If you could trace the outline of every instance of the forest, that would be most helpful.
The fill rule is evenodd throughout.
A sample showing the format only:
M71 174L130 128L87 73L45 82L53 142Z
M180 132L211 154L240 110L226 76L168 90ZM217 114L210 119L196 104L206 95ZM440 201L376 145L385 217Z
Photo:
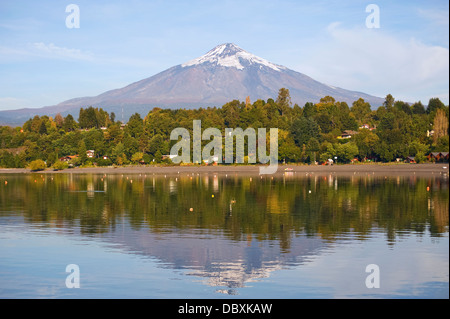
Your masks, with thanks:
M251 101L249 96L245 101L233 100L220 107L189 109L164 109L155 107L144 116L134 113L125 124L116 120L116 115L91 106L80 109L77 121L71 113L64 117L60 113L53 117L37 116L31 118L20 127L0 126L0 168L30 168L34 170L48 168L61 169L77 166L150 165L162 163L172 164L167 157L173 144L178 141L170 141L170 134L173 129L180 127L188 129L191 133L193 120L202 120L202 128L216 128L223 132L228 128L278 128L278 159L280 163L294 163L323 164L332 159L335 164L374 162L412 161L416 163L440 160L448 161L448 157L437 159L429 155L434 152L449 152L449 108L438 98L431 98L425 107L421 102L407 103L396 99L388 93L383 104L374 107L360 98L349 105L345 102L340 102L329 96L323 97L319 103L307 103L302 107L292 103L288 89L280 88L277 99Z

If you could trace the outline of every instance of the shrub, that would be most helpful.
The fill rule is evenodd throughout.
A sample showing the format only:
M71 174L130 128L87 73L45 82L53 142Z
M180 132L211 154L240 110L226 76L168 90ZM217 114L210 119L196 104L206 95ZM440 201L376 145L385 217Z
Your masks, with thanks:
M44 170L46 167L46 163L42 160L33 160L29 165L29 169L33 171L37 171Z
M68 168L69 167L69 163L64 161L56 161L52 166L54 170L63 170Z
M112 161L108 158L106 159L100 158L96 160L97 166L108 166L112 165Z
M415 157L416 164L417 163L424 163L426 160L427 159L424 153L422 152L418 152Z
M131 160L133 163L138 164L139 164L139 162L143 159L143 155L145 155L141 152L136 152L136 153L132 155Z

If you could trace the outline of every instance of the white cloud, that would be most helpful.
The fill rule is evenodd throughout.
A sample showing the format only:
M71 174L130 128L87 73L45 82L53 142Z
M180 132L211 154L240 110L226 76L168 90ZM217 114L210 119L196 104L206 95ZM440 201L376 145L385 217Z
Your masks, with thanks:
M3 63L19 61L25 59L36 58L58 59L69 60L90 61L90 62L94 61L94 55L89 52L85 52L81 50L62 47L57 46L53 43L47 44L41 42L31 43L31 44L13 47L7 46L0 46L0 54L1 62Z
M33 42L32 47L36 54L47 57L52 58L68 59L75 60L86 60L88 61L93 60L93 55L90 53L82 51L78 49L73 49L62 47L57 46L52 43L46 44L42 42L34 43Z
M343 27L338 23L332 23L327 27L328 39L319 46L312 49L310 55L303 60L308 64L302 64L298 66L298 70L309 75L318 80L329 84L349 89L357 90L383 97L390 92L395 98L411 102L419 100L426 103L430 97L448 95L449 59L449 50L443 47L427 45L413 38L403 39L386 33L382 28L378 29L359 28L347 29ZM448 103L448 99L443 103Z

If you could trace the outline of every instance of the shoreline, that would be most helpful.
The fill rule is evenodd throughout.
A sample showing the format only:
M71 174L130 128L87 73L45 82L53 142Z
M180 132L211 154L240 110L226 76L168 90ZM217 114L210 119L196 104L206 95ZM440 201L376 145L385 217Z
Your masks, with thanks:
M168 175L189 174L193 173L204 174L212 173L222 175L222 174L259 175L259 165L229 165L207 166L195 166L135 166L113 167L93 167L65 169L60 171L56 171L52 169L34 172L29 169L20 168L4 169L0 168L0 175L7 174L141 174ZM276 173L270 175L281 175L285 173L294 173L326 175L352 175L361 174L406 176L432 176L445 174L449 174L449 163L419 164L377 164L347 164L326 166L316 165L278 165L278 169Z

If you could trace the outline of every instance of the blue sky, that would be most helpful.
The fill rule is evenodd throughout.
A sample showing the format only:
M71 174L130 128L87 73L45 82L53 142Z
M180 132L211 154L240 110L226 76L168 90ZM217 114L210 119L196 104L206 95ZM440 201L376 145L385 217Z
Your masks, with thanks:
M92 1L70 0L66 1L0 0L0 110L53 105L75 97L94 96L111 89L119 88L200 56L219 44L231 42L252 53L275 63L283 65L327 84L383 97L390 93L397 99L412 102L421 100L425 105L431 97L439 97L445 104L449 104L449 1L289 1L239 0L218 1L204 0L178 1ZM72 3L80 7L80 28L66 28L66 6ZM366 28L366 6L372 3L380 7L380 28Z

